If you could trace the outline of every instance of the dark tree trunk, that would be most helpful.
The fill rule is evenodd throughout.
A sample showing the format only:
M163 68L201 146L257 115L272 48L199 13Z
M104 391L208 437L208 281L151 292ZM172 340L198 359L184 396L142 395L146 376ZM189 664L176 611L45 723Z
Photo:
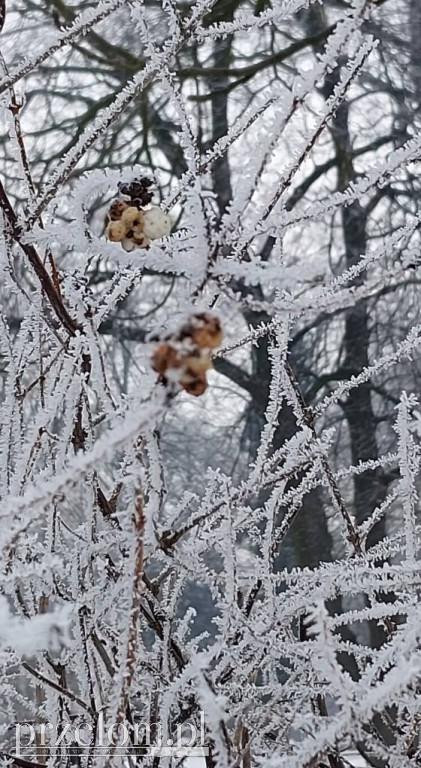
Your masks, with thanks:
M371 398L371 386L368 382L351 390L342 405L349 429L351 457L353 464L379 458L376 432L376 421ZM344 352L343 368L348 377L359 374L369 363L370 332L367 302L360 302L348 310L345 315ZM357 200L341 208L343 238L346 268L354 267L366 252L367 244L367 213ZM338 178L338 191L343 191L356 177L353 161L349 127L349 103L344 99L332 120L331 132L334 143ZM359 524L368 518L385 497L386 487L380 471L369 470L354 477L354 512ZM304 23L307 34L315 34L328 25L322 8L314 7L304 14ZM329 99L339 78L339 67L326 76L322 89L325 100ZM380 540L385 534L383 519L375 526L368 539L369 546ZM355 278L352 284L356 286L364 284L365 272Z
M417 104L421 106L421 47L420 43L421 37L421 5L420 0L410 0L409 11L410 35L410 57L411 71L412 87Z
M296 516L279 554L278 567L290 566L316 567L322 562L331 561L333 542L328 528L321 488L316 488L304 497L301 508ZM258 345L253 347L252 355L254 392L252 407L256 419L263 420L269 397L269 388L271 377L270 360L268 352L268 341L266 337L259 341ZM273 441L273 451L277 450L297 432L297 423L292 408L284 402L280 415L279 422ZM256 326L263 322L268 322L269 318L255 313L248 313L246 318L249 323ZM279 522L281 522L288 510L280 509ZM303 475L297 475L295 485L301 481Z

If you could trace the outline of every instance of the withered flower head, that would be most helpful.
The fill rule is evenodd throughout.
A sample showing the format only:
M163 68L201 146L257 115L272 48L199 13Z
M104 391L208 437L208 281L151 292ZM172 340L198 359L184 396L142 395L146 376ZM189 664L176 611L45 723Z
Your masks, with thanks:
M209 354L200 353L198 353L189 355L183 358L183 367L188 371L194 376L204 374L212 367L212 362Z
M118 199L112 200L112 202L108 210L108 216L111 221L115 221L120 220L124 211L129 207L126 201Z
M213 349L219 346L222 342L223 334L220 321L218 317L206 312L195 314L182 329L180 334L182 338L190 337L195 345L201 349Z
M207 390L207 371L212 367L211 350L220 343L222 336L221 324L218 318L208 313L200 313L191 317L178 333L166 341L161 342L155 350L152 357L152 366L159 375L161 381L165 386L182 387L189 395L200 396Z
M136 201L136 206L140 205L143 207L149 204L152 200L153 194L149 189L153 184L152 180L146 177L140 177L142 178L134 179L128 183L124 183L122 182L118 184L118 188L121 194L129 197L133 202Z
M156 349L152 357L152 366L156 372L158 372L162 377L169 369L180 368L181 364L181 360L177 351L170 343L162 342Z
M186 380L182 379L181 382L183 389L189 394L196 397L202 395L206 390L208 386L206 375L203 374L202 376L190 377Z
M135 230L133 233L132 240L136 248L146 248L150 245L150 241L146 236L145 234L141 232L139 233Z
M139 233L143 231L144 216L143 212L138 210L135 206L129 206L123 211L122 215L121 220L126 226L127 230L133 230Z
M106 229L106 236L110 241L115 242L121 242L125 238L126 232L126 227L124 223L120 221L111 221L108 225Z

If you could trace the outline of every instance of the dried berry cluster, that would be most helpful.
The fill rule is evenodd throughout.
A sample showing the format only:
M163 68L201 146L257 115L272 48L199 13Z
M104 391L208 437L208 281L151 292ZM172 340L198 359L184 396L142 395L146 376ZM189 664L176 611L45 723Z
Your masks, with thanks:
M218 318L208 313L200 313L192 316L175 337L160 344L153 354L152 363L154 370L160 374L160 379L164 385L177 384L190 394L196 396L202 395L207 388L207 371L212 367L211 356L211 351L221 343L223 335L220 322Z
M119 184L119 197L113 200L108 211L109 222L106 231L107 238L113 242L120 242L125 251L130 252L137 248L147 248L151 241L170 234L171 228L171 218L157 206L150 205L153 195L150 189L152 182L147 178L139 178L127 184Z

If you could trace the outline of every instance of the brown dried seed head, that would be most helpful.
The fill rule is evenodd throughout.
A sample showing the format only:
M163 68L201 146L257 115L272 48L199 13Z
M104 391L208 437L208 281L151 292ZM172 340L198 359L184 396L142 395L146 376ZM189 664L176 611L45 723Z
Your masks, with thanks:
M156 349L152 357L152 366L155 371L162 375L164 375L167 370L171 368L180 368L182 364L177 352L169 343L163 342Z
M144 218L143 213L142 211L138 211L138 215L134 221L132 227L133 231L138 235L139 235L143 233L144 227Z
M185 391L189 394L193 396L201 396L207 389L208 385L205 374L201 376L197 376L193 378L188 380L182 379L180 383Z
M199 348L204 349L213 349L219 346L222 341L223 335L221 330L211 330L207 328L196 330L192 333L192 340Z
M141 196L141 203L143 207L144 207L151 203L151 202L153 198L153 193L145 191L144 191Z
M152 193L148 191L153 184L152 180L146 177L140 177L131 181L133 182L125 183L120 182L118 185L119 191L123 194L133 198L131 199L138 198L143 199L146 195L152 200ZM143 202L144 206L147 203Z
M152 201L152 197L153 197L152 193L147 192L143 192L141 197L136 197L131 199L131 203L130 204L138 208L139 209L146 207Z
M213 349L219 346L222 342L223 334L219 318L208 313L200 313L193 317L190 324L191 329L190 334L193 342L201 349Z
M107 239L113 242L121 242L125 236L126 232L126 226L120 221L111 221L107 227L106 231L106 235Z
M132 241L134 244L136 248L147 248L150 244L150 240L142 233L137 233L135 229L132 237Z
M129 207L127 202L123 201L124 200L115 199L111 204L108 210L108 216L111 221L115 221L120 220L122 215L125 210Z
M161 380L166 386L172 382L180 386L189 394L196 397L204 394L208 386L206 373L212 366L211 349L219 344L222 338L221 325L219 319L208 313L194 314L175 337L159 344L152 357L152 366L160 375Z
M195 356L190 356L183 358L183 366L185 369L186 376L190 375L194 377L198 375L205 374L212 366L212 362L210 356L206 354L203 354Z
M143 227L143 213L133 206L128 206L124 211L122 215L121 220L126 226L127 229L135 229L140 232L142 231Z
M182 358L183 373L180 380L180 384L187 393L196 396L201 396L206 390L208 385L206 376L206 372L212 367L210 356L205 354L187 356Z

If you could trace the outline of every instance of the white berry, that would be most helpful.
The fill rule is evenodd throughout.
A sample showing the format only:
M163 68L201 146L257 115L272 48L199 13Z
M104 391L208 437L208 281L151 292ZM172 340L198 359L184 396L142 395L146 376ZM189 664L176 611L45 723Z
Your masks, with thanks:
M172 222L169 216L158 207L152 207L144 212L143 232L148 239L153 240L169 235L171 231Z

